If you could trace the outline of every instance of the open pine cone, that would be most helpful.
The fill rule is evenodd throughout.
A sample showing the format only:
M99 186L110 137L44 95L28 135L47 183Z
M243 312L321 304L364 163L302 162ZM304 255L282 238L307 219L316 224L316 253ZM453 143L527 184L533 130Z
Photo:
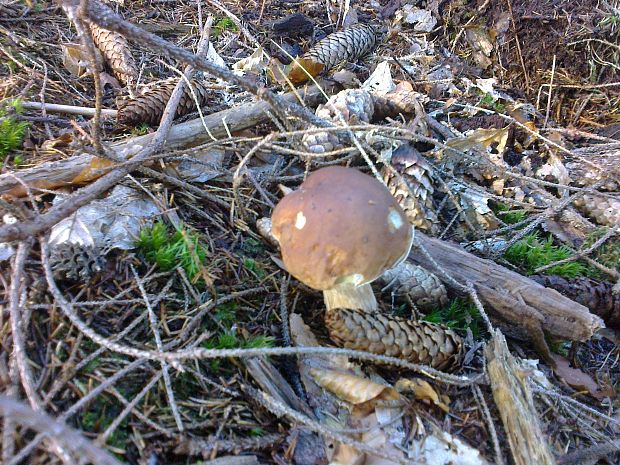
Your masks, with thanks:
M177 79L168 79L154 85L141 95L127 101L118 111L117 119L119 124L130 126L145 123L155 126L159 124L167 103L178 81ZM175 117L184 116L196 110L196 103L190 91L186 86L176 111ZM204 85L201 81L195 79L191 81L191 85L196 95L200 107L205 106L211 99L214 93Z

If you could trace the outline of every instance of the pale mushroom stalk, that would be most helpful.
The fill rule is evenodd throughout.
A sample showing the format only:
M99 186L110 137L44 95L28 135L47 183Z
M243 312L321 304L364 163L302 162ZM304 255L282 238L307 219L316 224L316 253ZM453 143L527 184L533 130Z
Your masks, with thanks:
M373 291L371 285L367 283L358 286L348 283L343 283L331 289L322 291L327 311L340 308L357 309L367 312L373 312L377 310L378 304Z

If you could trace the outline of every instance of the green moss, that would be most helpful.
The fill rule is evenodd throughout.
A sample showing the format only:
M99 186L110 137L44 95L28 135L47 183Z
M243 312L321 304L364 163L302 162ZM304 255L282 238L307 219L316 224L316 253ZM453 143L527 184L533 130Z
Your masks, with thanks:
M238 308L238 304L232 301L223 304L216 307L214 317L219 321L226 325L231 325L235 322L236 318L236 312Z
M491 110L495 111L498 113L502 113L506 109L506 105L500 103L490 94L485 94L480 101L477 106Z
M260 279L264 278L266 275L265 271L256 260L247 257L243 259L243 266L249 271L253 273Z
M614 237L611 237L603 244L592 253L591 257L601 264L613 269L620 271L620 241ZM586 249L590 247L608 231L608 227L602 227L589 234L584 242L582 249Z
M226 30L233 31L233 32L238 30L237 26L229 17L225 17L217 20L213 28L213 36L218 37Z
M142 230L137 243L138 249L147 262L157 265L163 271L169 271L180 265L192 281L197 281L200 277L200 273L207 255L207 246L200 241L197 233L189 231L183 227L171 233L162 221Z
M150 130L150 126L148 124L144 123L139 123L137 126L132 129L131 134L134 136L139 136L148 134Z
M451 302L448 306L442 309L435 309L425 316L423 320L430 322L444 325L457 330L465 330L468 328L472 331L472 335L476 337L480 336L481 332L482 319L478 310L474 304L465 299L457 298Z
M242 348L246 349L253 348L264 348L273 347L276 339L270 336L261 335L244 339L239 337L235 331L231 330L226 330L204 342L202 347L209 349L233 349Z
M0 160L3 160L8 153L21 147L23 142L24 137L29 124L23 121L17 121L13 116L9 116L8 108L4 107L0 109ZM17 100L12 100L8 105L14 109L15 113L19 114L22 112L21 101Z
M509 206L502 203L498 203L493 209L495 214L502 219L505 223L509 225L518 223L524 220L527 216L527 212L522 210L511 210Z
M571 257L574 254L564 245L554 245L552 235L542 240L536 232L524 237L509 248L505 253L504 258L528 274L534 274L537 268ZM589 270L584 264L578 261L574 261L554 266L544 271L545 274L554 275L570 278L587 275Z

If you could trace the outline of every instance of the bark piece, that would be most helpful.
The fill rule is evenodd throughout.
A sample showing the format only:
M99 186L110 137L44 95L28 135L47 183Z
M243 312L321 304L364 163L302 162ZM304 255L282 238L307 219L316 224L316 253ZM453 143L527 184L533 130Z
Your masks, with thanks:
M451 330L431 323L420 321L413 321L377 313L369 313L357 310L341 309L335 309L325 312L325 322L332 340L345 348L368 351L377 354L402 358L414 363L425 364L437 369L448 370L458 367L462 358L463 345L460 337Z
M409 259L435 273L448 286L453 285L437 268L436 263L458 282L464 285L470 282L478 292L481 299L494 310L494 315L512 324L539 334L543 330L556 337L576 341L582 341L591 337L596 330L604 327L603 319L590 313L588 308L562 295L556 291L545 287L528 278L499 265L492 261L480 258L467 252L457 245L429 237L420 232L416 232L414 247ZM416 245L424 247L432 259L432 261L416 249Z
M104 29L91 22L90 24L91 33L94 43L101 51L116 78L126 85L131 85L136 82L138 75L138 69L130 49L127 39L119 33Z
M530 278L547 287L553 288L574 301L589 308L591 312L601 317L609 328L620 329L620 294L614 294L613 291L614 284L609 282L601 282L585 277L581 277L569 279L558 276L551 276L535 275Z
M489 376L494 399L499 411L508 439L513 459L516 465L552 465L556 463L552 453L543 433L534 404L526 373L518 364L507 348L505 339L501 332L495 331L491 340L486 347L484 352Z
M169 79L156 84L144 93L128 100L118 111L117 119L118 123L128 126L142 123L146 123L150 125L158 125L160 121L167 103L178 81L177 79ZM196 110L196 102L190 90L186 85L176 110L175 118L186 115ZM205 106L213 95L213 92L197 79L191 79L191 86L194 92L199 106L201 107Z
M26 194L20 181L33 188L51 189L91 181L106 173L112 163L89 154L83 153L59 161L42 163L33 168L0 174L0 195L5 194L20 196ZM217 138L224 138L228 136L228 130L232 133L256 126L269 119L268 113L272 107L266 102L261 101L243 105L204 116L204 121L211 134L206 132L200 117L172 127L165 143L165 150L180 149L199 145L212 140L210 134ZM128 139L111 147L119 158L128 159L152 141L154 133ZM323 100L323 93L316 85L303 89L298 89L296 93L289 93L283 96L287 102L297 102L300 95L306 105L314 107ZM334 92L335 83L323 82L321 86L328 95Z

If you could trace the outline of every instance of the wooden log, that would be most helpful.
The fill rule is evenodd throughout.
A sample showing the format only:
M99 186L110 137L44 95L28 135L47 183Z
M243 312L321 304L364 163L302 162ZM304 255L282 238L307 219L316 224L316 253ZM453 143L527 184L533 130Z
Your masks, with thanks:
M70 158L58 161L43 163L32 168L7 173L0 175L0 195L7 194L18 196L24 194L24 189L20 181L31 188L50 189L89 182L106 173L113 164L110 160L104 160L87 153L81 153ZM271 107L267 102L260 101L242 105L205 116L204 123L198 118L172 127L166 141L165 149L170 150L186 148L199 145L213 140L212 136L216 138L226 138L231 133L254 127L268 120ZM288 102L298 102L298 94L306 106L314 107L324 100L323 92L329 95L334 91L336 84L321 83L323 91L315 85L304 87L283 96ZM153 133L142 136L134 137L110 147L119 159L128 159L152 141ZM205 131L205 125L210 132Z
M416 230L413 252L409 255L411 260L433 272L448 286L454 287L450 280L422 253L416 249L415 244L425 248L436 264L458 282L463 285L471 283L478 293L482 301L494 311L493 316L497 316L509 323L535 332L544 331L555 337L576 341L582 341L591 337L596 330L604 327L603 319L590 313L588 308L569 299L552 289L546 288L530 279L493 262L473 255L455 244L429 237ZM536 340L542 334L529 334Z
M508 350L505 339L501 332L495 330L491 340L484 349L487 369L495 402L500 414L510 447L512 456L516 465L556 465L554 457L542 431L530 388L528 384L527 375Z

